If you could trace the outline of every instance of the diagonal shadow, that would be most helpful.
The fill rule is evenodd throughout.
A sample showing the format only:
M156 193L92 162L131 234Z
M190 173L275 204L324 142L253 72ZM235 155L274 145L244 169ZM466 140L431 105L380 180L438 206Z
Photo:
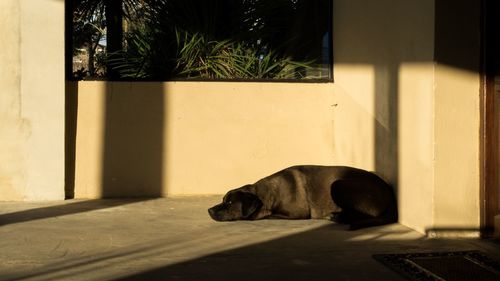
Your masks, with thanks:
M104 253L91 255L48 265L30 272L24 272L0 274L0 280L65 280L69 279L82 280L112 280L116 281L141 280L228 280L236 278L240 280L323 280L334 277L338 280L373 280L374 276L381 277L385 280L404 280L396 274L379 264L370 256L374 253L387 253L388 249L404 251L410 249L420 249L422 242L417 236L412 236L413 231L405 228L379 227L357 231L346 231L346 226L335 224L325 224L300 232L293 230L291 234L285 230L278 236L267 231L266 224L257 222L257 231L252 238L245 230L248 225L242 221L229 229L218 225L185 235L174 237L168 233L166 238L129 246ZM411 240L398 239L408 234ZM287 226L287 221L282 221L279 225Z
M3 214L0 214L0 227L7 225L32 221L75 214L97 210L110 208L130 204L152 199L116 199L110 200L89 200L73 202L55 206L43 207Z
M346 231L344 226L333 224L269 241L220 252L176 264L168 265L143 272L111 280L116 281L159 280L231 280L236 278L240 280L324 280L328 278L334 278L342 280L351 280L352 275L358 280L373 280L374 276L382 276L384 280L401 280L403 279L375 262L371 257L372 252L383 252L388 244L398 244L394 241L383 241L384 235L390 235L395 233L379 233L366 239L350 242L351 238L371 232L358 232Z

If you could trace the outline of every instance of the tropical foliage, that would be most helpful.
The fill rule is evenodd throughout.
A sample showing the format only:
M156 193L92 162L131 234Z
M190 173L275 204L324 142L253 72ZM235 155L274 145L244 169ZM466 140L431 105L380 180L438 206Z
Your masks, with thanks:
M108 51L108 59L104 62L106 69L116 71L122 79L146 79L150 80L191 79L291 79L319 78L311 75L312 70L324 64L324 39L329 31L329 5L327 0L123 0L122 11L111 11L106 5L107 0L94 1L88 0L79 0L73 13L77 22L88 22L88 19L101 19L101 23L106 23L101 13L120 13L124 17L122 49L112 52ZM311 11L321 14L313 18L308 15ZM78 30L75 23L74 34ZM97 38L90 38L94 43ZM112 34L106 34L108 39ZM308 26L314 29L307 30Z

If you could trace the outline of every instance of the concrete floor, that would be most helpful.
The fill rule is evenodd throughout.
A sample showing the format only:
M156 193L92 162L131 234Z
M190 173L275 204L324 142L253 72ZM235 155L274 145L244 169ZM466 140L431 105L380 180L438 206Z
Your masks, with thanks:
M74 200L58 202L28 203L0 202L0 280L308 280L405 280L372 258L372 254L389 253L471 250L479 250L500 261L500 246L492 241L470 239L466 240L428 239L406 227L397 224L356 231L347 231L345 226L337 225L325 220L277 220L243 221L222 223L213 221L209 218L206 209L220 200L221 196L201 196L146 200Z

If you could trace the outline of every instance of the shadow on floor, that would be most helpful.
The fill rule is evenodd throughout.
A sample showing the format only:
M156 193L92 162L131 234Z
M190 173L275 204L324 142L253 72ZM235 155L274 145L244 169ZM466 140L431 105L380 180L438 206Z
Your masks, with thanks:
M30 272L20 272L10 276L0 274L0 280L111 280L118 281L141 280L268 280L327 280L331 278L338 280L374 280L372 276L379 276L388 281L395 280L403 280L395 273L371 259L372 253L383 253L389 250L417 247L419 241L413 241L414 245L402 244L396 241L384 241L386 236L404 235L413 231L402 228L395 229L374 228L370 230L348 231L344 225L329 224L305 231L265 241L254 242L248 233L238 233L250 225L233 224L231 233L221 233L218 224L213 228L200 230L197 234L181 235L175 243L170 240L160 240L143 244L131 245L104 254L88 256L49 265ZM250 224L256 236L265 236L266 230L265 224L258 225ZM283 221L277 223L286 228L287 222ZM273 225L268 228L277 229L277 224Z
M374 276L383 276L383 280L402 280L398 275L374 261L371 257L371 253L387 251L387 244L393 244L388 247L394 250L398 243L393 241L382 242L385 236L397 234L397 232L377 232L369 234L365 231L355 232L347 231L345 226L334 224L265 242L230 250L223 251L184 262L165 266L139 273L111 280L118 281L147 280L288 280L327 280L331 278L338 280L373 280ZM357 236L360 240L352 239Z
M40 207L26 210L11 212L13 213L0 214L0 227L7 225L37 220L69 215L103 209L111 208L119 206L150 200L154 198L145 198L143 199L123 199L95 200L75 201L77 202L66 201L60 205L44 207Z
M0 280L51 280L109 280L117 281L140 280L288 280L374 280L403 281L402 277L372 258L373 254L382 254L478 250L495 259L500 260L499 244L485 244L482 240L430 239L402 225L395 224L352 231L347 231L347 226L335 224L325 220L272 220L217 222L210 219L206 210L211 205L220 200L220 196L211 196L153 200L102 200L72 201L49 207L50 203L22 204L6 203L1 206L0 222L7 227L0 227Z
M176 234L176 229L159 229L165 232L163 238L151 240L144 236L143 242L126 245L96 254L89 254L71 259L69 258L28 271L0 274L0 280L107 280L120 281L143 280L270 280L374 280L401 281L405 279L372 258L373 254L479 250L476 244L461 240L426 239L413 231L397 224L354 231L347 231L345 226L336 224L326 224L304 231L291 221L276 221L274 222L242 222L223 224L214 223L198 229ZM293 233L286 234L286 227L296 228ZM482 251L490 249L499 249L494 247L479 247ZM140 227L137 232L141 233Z

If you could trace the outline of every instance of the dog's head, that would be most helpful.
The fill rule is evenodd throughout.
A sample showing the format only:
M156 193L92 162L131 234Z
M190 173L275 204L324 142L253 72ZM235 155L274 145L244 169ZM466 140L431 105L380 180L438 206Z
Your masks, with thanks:
M230 221L239 220L252 219L252 215L256 212L261 208L263 204L261 200L255 195L249 192L243 191L239 189L235 189L228 192L223 198L223 202L208 209L209 214L214 220L219 221Z

